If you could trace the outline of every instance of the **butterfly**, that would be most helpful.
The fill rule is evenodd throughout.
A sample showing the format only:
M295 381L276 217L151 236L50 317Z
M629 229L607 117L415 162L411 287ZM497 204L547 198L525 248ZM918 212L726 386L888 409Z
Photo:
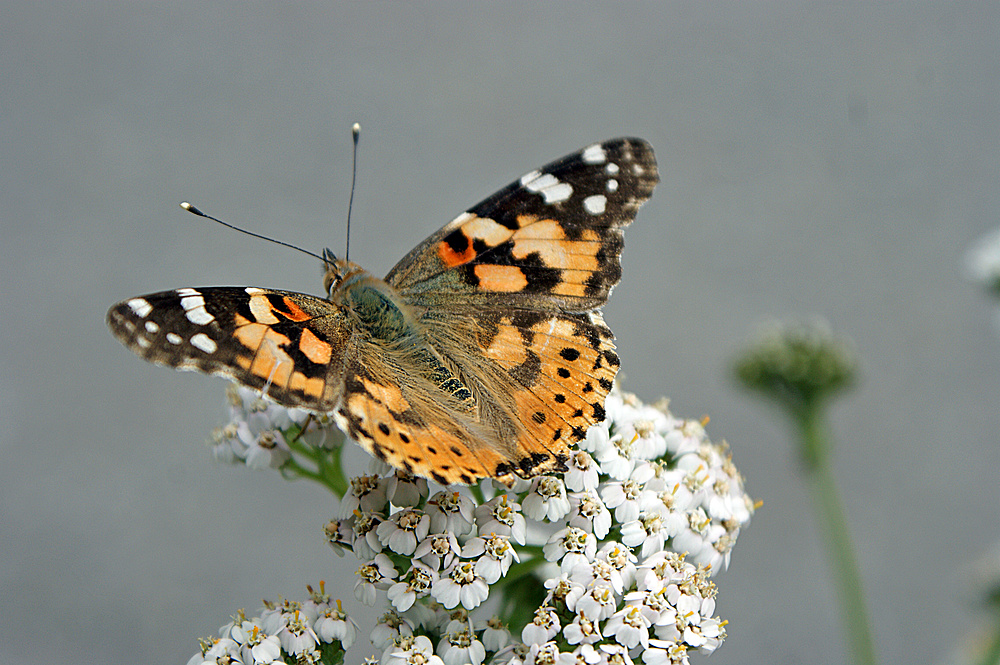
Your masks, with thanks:
M659 181L653 149L640 138L619 138L592 145L531 172L466 211L414 248L382 280L326 250L325 297L254 287L183 288L128 299L111 307L106 318L112 332L124 345L149 362L218 375L259 390L279 404L330 413L339 427L371 454L397 468L444 484L471 484L490 476L510 485L515 478L566 470L572 445L584 439L588 427L605 419L604 403L621 363L600 310L620 278L623 232Z

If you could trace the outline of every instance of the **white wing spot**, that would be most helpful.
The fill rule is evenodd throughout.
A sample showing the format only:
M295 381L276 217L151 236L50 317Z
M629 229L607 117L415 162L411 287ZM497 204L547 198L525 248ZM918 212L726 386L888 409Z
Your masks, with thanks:
M182 288L176 290L177 295L182 297L189 296L200 296L201 294L196 289L190 288Z
M248 295L252 296L264 294L265 292L264 290L256 287L245 287L245 291Z
M530 191L542 194L546 204L560 203L569 199L573 191L572 186L567 183L563 183L551 174L542 174L537 170L523 176L520 181L521 185Z
M526 187L532 182L537 179L541 177L541 171L536 170L526 174L520 178L520 182L521 186Z
M606 173L613 175L617 174L620 170L619 166L615 163L612 162L607 164L605 168Z
M160 329L159 325L152 321L145 321L145 329L151 334L156 334Z
M607 200L604 195L592 195L584 199L583 204L588 213L592 215L604 214Z
M180 304L185 311L188 319L197 325L207 325L216 319L205 309L204 298L195 291L190 295L186 295L181 298ZM182 289L177 292L183 291L193 291L190 289Z
M127 304L132 311L140 318L145 318L153 309L151 304L143 298L134 298L126 302Z
M642 175L646 172L645 171L641 165L637 164L633 164L633 173L636 175Z
M167 333L166 338L169 343L175 345L179 345L183 341L181 337L175 333L169 332L171 333Z
M474 219L475 215L469 212L463 212L446 225L448 227L456 226L461 226L470 219Z
M136 344L140 347L144 349L148 349L151 345L150 341L145 338L141 336L135 337Z
M590 146L589 146L582 151L582 158L585 163L594 164L600 164L605 162L607 158L603 147L599 144L595 144Z
M617 191L619 183L616 179L609 179L606 184L606 188L608 192L613 192Z
M208 354L216 353L217 345L215 341L203 333L198 333L191 337L190 341L191 345Z

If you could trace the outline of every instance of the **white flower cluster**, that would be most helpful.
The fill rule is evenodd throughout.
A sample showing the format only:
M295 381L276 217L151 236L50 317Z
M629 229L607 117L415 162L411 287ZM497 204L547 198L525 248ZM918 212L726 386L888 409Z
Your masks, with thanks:
M278 665L283 663L316 664L342 661L343 654L353 643L357 634L357 625L343 610L339 600L332 604L321 582L319 592L309 587L310 599L302 603L285 601L280 604L268 603L261 615L248 620L241 610L235 620L219 628L220 637L202 640L202 649L188 661L188 665Z
M702 422L677 419L664 408L648 406L616 388L606 400L607 421L591 428L570 459L567 473L520 480L510 489L489 481L470 488L440 487L373 461L369 474L350 479L339 516L326 526L327 537L337 551L350 550L362 561L353 594L363 604L374 605L382 592L390 607L370 635L382 665L603 665L632 665L639 656L646 665L687 663L690 651L712 652L725 637L724 622L714 616L716 588L710 577L728 565L731 548L754 509L726 449L707 440ZM257 393L245 393L233 401L232 420L216 438L216 456L253 466L281 468L296 453L286 444L288 428L315 428L317 421L262 401ZM501 602L500 612L516 621L510 628L496 616L477 619L491 594ZM261 625L259 635L278 635L280 631ZM225 634L240 651L248 643ZM528 608L514 596L537 598ZM233 652L219 640L211 648ZM235 624L223 629L230 632L247 629Z

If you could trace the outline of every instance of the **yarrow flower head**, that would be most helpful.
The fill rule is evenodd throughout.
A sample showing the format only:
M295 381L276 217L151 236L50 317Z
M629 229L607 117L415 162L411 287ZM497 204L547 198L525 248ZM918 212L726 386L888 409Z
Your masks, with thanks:
M365 661L382 665L617 665L686 663L691 652L711 653L724 639L726 622L715 616L715 573L727 567L733 545L755 510L726 448L708 440L703 422L676 418L662 405L650 406L615 387L605 403L606 421L591 428L567 461L567 473L517 480L510 488L488 480L472 487L443 487L379 464L351 480L337 476L341 441L327 421L264 403L245 391L234 395L230 421L216 436L217 457L250 465L252 444L270 431L284 458L272 453L266 466L321 481L342 497L340 509L323 528L328 542L340 553L351 552L360 560L353 594L362 603L386 608L368 637L378 653ZM339 600L332 601L321 586L304 602L268 603L259 618L247 619L242 612L192 659L190 663L340 663L359 631Z
M306 663L337 662L356 639L357 625L343 610L339 599L332 604L324 589L322 581L318 592L309 587L311 598L304 603L288 601L277 603L267 602L260 616L248 619L241 609L233 620L219 629L219 637L201 640L201 651L188 660L188 665L215 665L222 664L268 665L272 663L297 662Z

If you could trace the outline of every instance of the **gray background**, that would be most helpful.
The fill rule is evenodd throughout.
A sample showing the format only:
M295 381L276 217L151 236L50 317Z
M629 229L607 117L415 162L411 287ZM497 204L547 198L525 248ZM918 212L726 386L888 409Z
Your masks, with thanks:
M962 279L961 256L966 244L997 224L1000 207L1000 10L992 3L878 5L720 4L405 4L103 3L5 3L0 29L2 193L0 405L0 661L6 663L181 663L238 608L258 609L260 597L299 597L322 577L353 608L354 559L333 557L319 530L336 505L316 487L213 463L203 442L224 416L223 381L149 367L121 348L104 328L104 312L118 299L172 287L243 283L319 293L319 266L294 252L238 235L184 213L176 205L184 199L249 228L309 247L341 249L350 173L349 127L356 119L364 126L351 256L380 275L439 225L524 172L596 140L631 133L655 145L663 181L627 235L624 277L605 313L618 336L628 387L649 401L665 393L681 416L711 415L710 436L728 441L761 509L737 545L730 570L719 577L719 614L730 620L728 641L708 663L843 663L832 590L784 422L733 387L726 366L760 323L774 317L820 314L855 341L864 367L861 389L835 408L836 464L873 612L877 644L885 663L941 662L962 642L974 613L967 567L998 538L1000 342L991 329L989 299Z

